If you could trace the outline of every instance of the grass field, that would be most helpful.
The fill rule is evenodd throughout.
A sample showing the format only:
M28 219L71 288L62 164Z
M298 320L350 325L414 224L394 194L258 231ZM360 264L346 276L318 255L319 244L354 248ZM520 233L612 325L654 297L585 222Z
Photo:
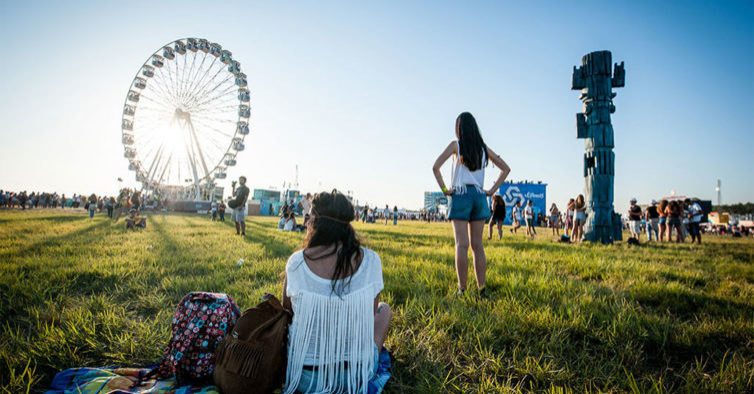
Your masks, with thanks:
M702 246L681 245L603 246L558 244L545 230L534 241L505 232L503 240L485 241L489 261L488 284L493 300L454 299L453 239L450 224L399 223L397 227L374 224L355 225L363 241L382 256L385 287L382 298L394 307L394 321L387 343L395 358L388 392L608 391L619 392L750 392L754 391L754 241L708 236ZM92 220L82 212L43 210L28 212L0 210L0 383L4 392L44 391L57 371L75 366L144 365L158 362L168 337L173 306L190 290L228 292L242 308L252 307L264 292L281 293L283 269L288 256L302 244L303 234L277 232L272 218L250 218L246 238L233 236L232 224L214 223L200 216L151 215L146 231L126 232L122 221L114 225L101 215ZM239 258L247 260L242 267L235 265Z

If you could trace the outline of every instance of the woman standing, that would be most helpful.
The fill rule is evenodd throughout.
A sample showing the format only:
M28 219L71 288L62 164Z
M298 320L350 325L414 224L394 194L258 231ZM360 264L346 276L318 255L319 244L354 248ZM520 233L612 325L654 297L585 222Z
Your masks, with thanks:
M295 252L289 259L285 270L286 278L283 285L283 305L294 313L289 332L285 393L302 392L329 393L333 392L366 393L369 380L376 374L378 356L386 338L392 313L390 307L379 300L383 284L381 260L377 253L361 246L351 223L355 218L353 206L343 194L334 191L330 193L319 193L314 196L304 249Z
M455 261L458 284L457 296L462 296L466 290L468 270L468 250L471 245L477 286L481 296L486 297L485 287L487 263L482 240L482 233L484 222L491 215L486 196L490 196L498 189L510 172L510 169L503 159L484 143L475 119L469 112L463 112L457 118L455 128L456 140L451 142L439 156L433 166L433 171L438 184L445 195L450 196L448 217L452 223L455 241ZM487 191L483 190L484 176L484 168L490 159L501 171L494 185ZM454 157L450 188L446 187L440 171L441 166L452 156Z
M586 208L583 194L579 194L576 199L573 206L574 214L574 220L573 229L571 237L572 242L581 242L581 238L583 237L583 227L585 222L586 216L585 214Z
M665 233L667 228L668 206L668 201L664 199L660 201L659 210L659 241L662 242L664 241Z
M568 202L565 217L565 229L564 233L569 237L573 230L573 216L574 212L573 208L575 201L572 197Z
M492 217L489 224L489 234L488 239L491 239L492 235L493 227L497 225L499 241L502 239L502 228L505 216L505 204L503 198L499 194L495 194L492 199Z
M557 235L558 237L560 234L560 225L559 221L560 215L559 211L555 203L554 202L551 206L550 211L550 224L552 228L553 235Z

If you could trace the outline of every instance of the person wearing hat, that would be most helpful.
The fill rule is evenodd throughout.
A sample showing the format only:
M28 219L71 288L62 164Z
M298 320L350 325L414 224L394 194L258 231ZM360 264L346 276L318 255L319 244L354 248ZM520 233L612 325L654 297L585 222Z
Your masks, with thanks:
M631 238L635 238L638 242L640 240L641 226L640 228L641 222L642 210L637 204L636 198L632 198L630 201L630 207L628 211L629 227L631 234Z
M658 209L656 200L653 199L650 206L648 206L644 213L646 222L646 230L648 237L648 241L652 241L653 237L652 236L654 232L655 241L659 241L659 223L660 213Z

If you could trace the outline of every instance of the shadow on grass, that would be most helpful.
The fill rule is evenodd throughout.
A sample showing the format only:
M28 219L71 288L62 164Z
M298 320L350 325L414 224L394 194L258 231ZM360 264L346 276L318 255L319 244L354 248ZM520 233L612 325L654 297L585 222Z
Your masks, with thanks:
M67 233L60 235L48 237L40 241L31 244L20 250L11 250L0 253L0 257L7 258L15 256L37 253L46 253L45 249L65 243L73 241L75 239L86 236L96 230L110 225L110 221L105 220L98 223L93 223L86 227L71 231Z

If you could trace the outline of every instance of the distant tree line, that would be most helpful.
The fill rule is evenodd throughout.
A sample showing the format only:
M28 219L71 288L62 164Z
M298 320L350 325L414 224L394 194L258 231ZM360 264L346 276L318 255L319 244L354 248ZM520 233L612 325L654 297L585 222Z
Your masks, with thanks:
M754 214L754 203L750 202L745 203L741 203L726 205L713 205L713 211L722 212L727 212L733 214L737 214L741 215L746 214Z

